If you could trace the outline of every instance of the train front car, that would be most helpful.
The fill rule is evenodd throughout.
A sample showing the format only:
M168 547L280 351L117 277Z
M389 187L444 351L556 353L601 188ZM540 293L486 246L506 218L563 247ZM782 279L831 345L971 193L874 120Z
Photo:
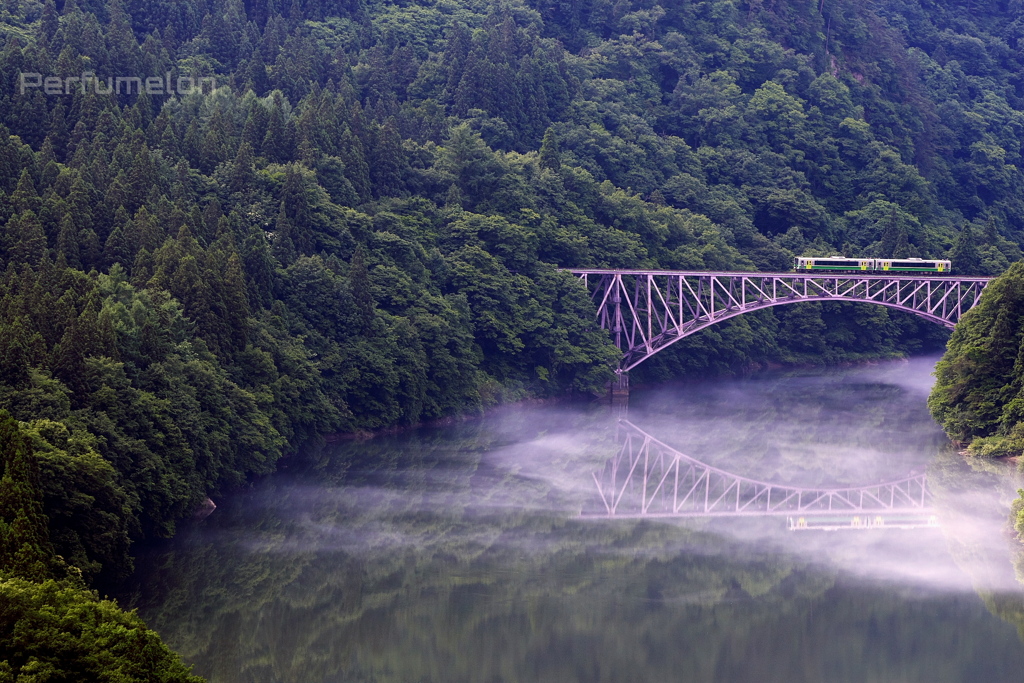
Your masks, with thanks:
M891 274L897 273L918 274L927 274L948 275L951 271L951 260L940 260L913 258L894 259L876 259L876 271Z
M871 271L874 263L874 259L860 258L848 258L840 256L833 256L829 257L796 257L795 262L795 271L800 272L808 272L812 271L837 273L846 272L850 273Z

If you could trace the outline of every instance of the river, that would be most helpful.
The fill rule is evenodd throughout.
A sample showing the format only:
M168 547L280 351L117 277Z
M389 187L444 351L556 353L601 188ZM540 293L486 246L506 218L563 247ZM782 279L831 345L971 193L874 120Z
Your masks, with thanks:
M1014 548L1002 526L1015 484L998 466L972 469L950 446L926 409L935 357L852 368L766 372L747 377L667 385L632 394L628 412L598 404L520 404L460 424L332 445L218 504L217 512L139 558L134 601L149 625L210 681L295 682L706 682L1024 681L1024 647L1014 624L1024 624L1024 600L1012 566ZM801 487L853 487L926 472L935 515L913 528L790 530L786 517L609 519L590 516L608 510L596 486L632 428L711 466L753 479Z

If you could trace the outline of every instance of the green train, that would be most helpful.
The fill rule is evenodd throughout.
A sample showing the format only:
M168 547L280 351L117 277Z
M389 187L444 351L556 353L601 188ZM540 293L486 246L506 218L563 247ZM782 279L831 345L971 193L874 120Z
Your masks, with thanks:
M849 258L838 256L830 257L796 257L794 269L798 272L816 271L837 273L846 272L852 273L893 274L899 273L916 274L951 274L951 261L943 260L912 258L895 259Z

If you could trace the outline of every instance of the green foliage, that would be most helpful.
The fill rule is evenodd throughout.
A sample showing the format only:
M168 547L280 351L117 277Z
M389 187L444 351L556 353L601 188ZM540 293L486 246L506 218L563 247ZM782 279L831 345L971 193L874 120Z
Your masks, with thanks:
M118 474L114 467L96 451L96 438L80 429L74 434L62 423L42 418L23 426L22 431L32 444L39 466L43 507L49 520L49 531L55 552L67 562L79 569L86 580L108 586L124 577L133 564L129 555L131 508L127 495L118 483Z
M158 634L146 628L135 612L124 612L112 601L98 599L95 594L64 582L49 580L38 583L19 578L0 575L0 676L4 680L112 680L143 683L166 682L198 683L201 679L190 675L187 667L160 640Z
M63 563L54 555L41 493L40 470L29 440L6 411L0 411L0 498L0 565L6 573L31 580L39 581L63 575Z
M1010 520L1014 530L1017 534L1018 540L1024 542L1024 489L1018 489L1018 496L1011 505L1010 516Z
M968 225L959 234L950 254L950 258L954 264L955 272L967 275L975 275L982 274L983 267L975 236L972 227Z
M936 368L937 381L928 402L932 412L953 439L966 443L983 436L970 450L974 454L998 456L1020 453L1024 445L1024 362L1019 353L1024 339L1024 262L1017 262L986 288L978 305L964 316L951 337L945 355Z

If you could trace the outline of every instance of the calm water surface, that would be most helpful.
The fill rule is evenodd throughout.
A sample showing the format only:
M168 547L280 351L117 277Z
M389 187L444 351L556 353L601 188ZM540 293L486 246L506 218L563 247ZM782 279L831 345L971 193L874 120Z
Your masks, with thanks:
M304 682L330 681L429 682L713 681L717 682L1024 681L1024 649L1014 624L1024 622L1021 587L1014 579L1012 547L1002 527L1015 482L997 471L972 470L950 449L925 405L935 357L852 369L765 373L748 378L670 386L632 395L628 421L677 450L739 475L797 486L856 486L927 471L935 495L939 528L788 532L785 519L594 520L579 515L601 507L593 475L618 453L621 434L613 408L593 405L521 406L458 425L335 445L316 456L316 465L298 465L224 501L213 515L138 561L139 612L199 673L213 681Z

